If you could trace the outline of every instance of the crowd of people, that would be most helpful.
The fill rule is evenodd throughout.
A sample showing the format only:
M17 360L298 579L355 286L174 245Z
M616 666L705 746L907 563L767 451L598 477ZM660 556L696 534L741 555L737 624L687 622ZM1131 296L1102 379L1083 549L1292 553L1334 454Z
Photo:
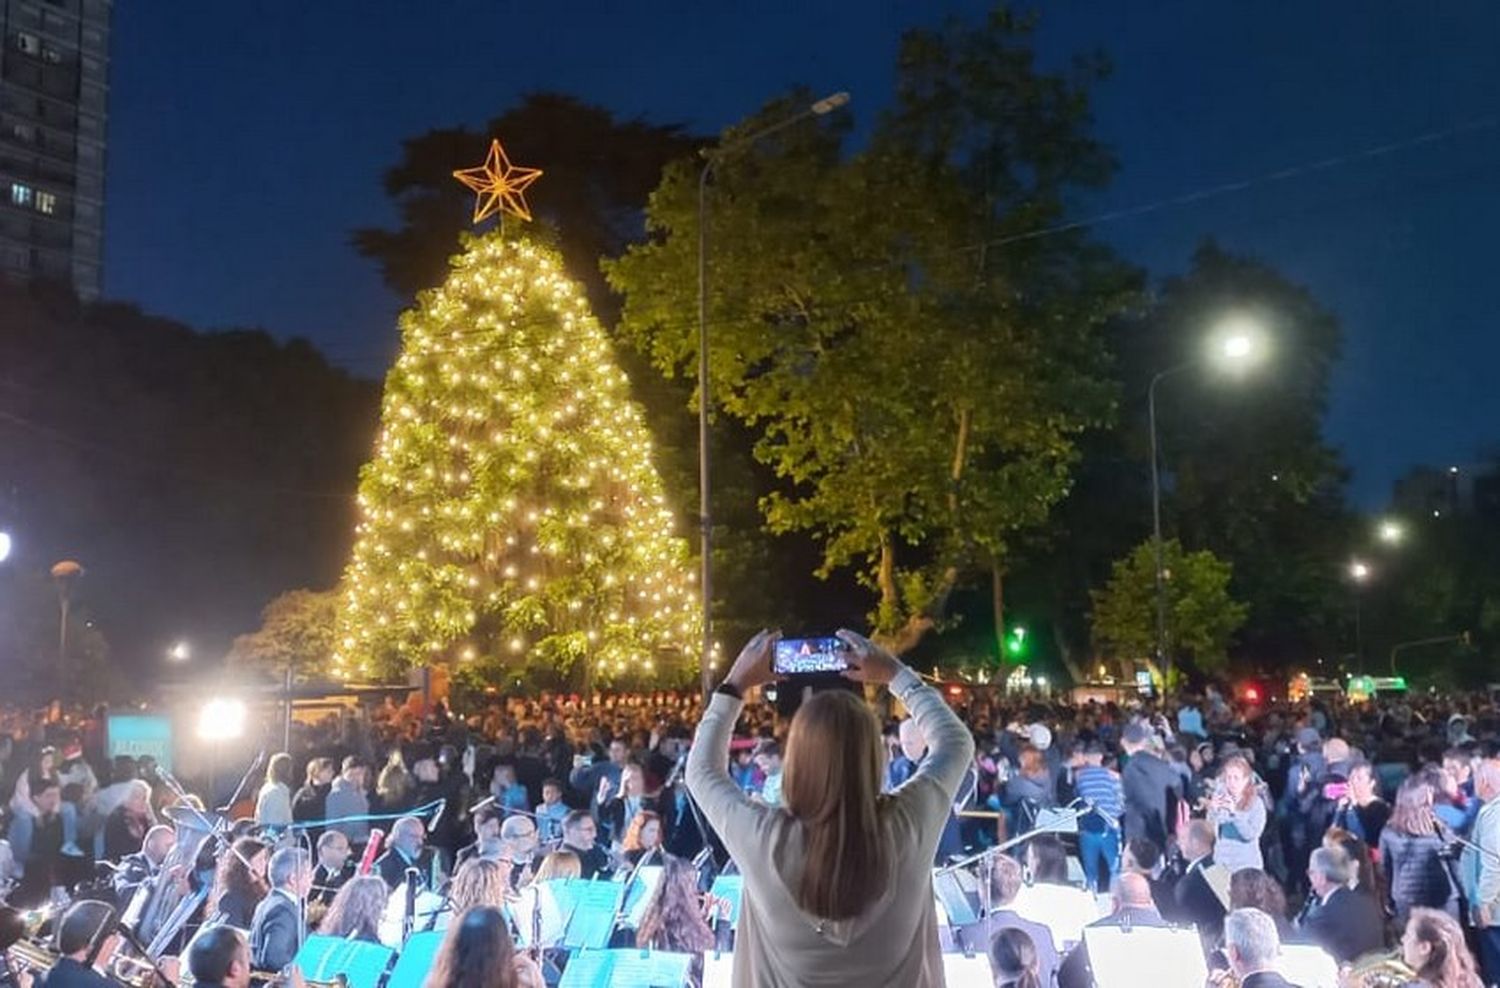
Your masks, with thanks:
M294 726L290 747L267 758L241 807L207 835L232 793L188 794L147 758L107 757L107 711L8 713L0 720L0 786L7 795L0 872L9 904L23 908L78 899L56 922L61 958L67 929L102 929L93 900L110 900L114 919L165 887L197 903L176 944L197 983L238 985L250 971L285 971L310 932L399 949L414 931L445 936L428 981L433 987L553 984L568 961L559 879L625 879L660 870L642 908L618 917L609 944L693 955L689 979L703 979L706 952L731 954L735 985L943 984L944 951L985 955L996 983L1030 988L1092 988L1087 930L1125 926L1195 931L1206 969L1245 988L1278 988L1282 945L1309 944L1357 984L1379 961L1432 988L1469 988L1500 982L1500 713L1485 696L1457 695L1245 704L1212 687L1122 704L1076 704L978 691L939 691L867 640L848 633L851 688L811 691L790 719L751 697L772 682L769 634L751 641L709 704L688 693L512 697L460 714L416 698ZM710 891L719 872L741 875L743 898L731 904ZM968 876L955 885L973 908L933 891L934 875Z

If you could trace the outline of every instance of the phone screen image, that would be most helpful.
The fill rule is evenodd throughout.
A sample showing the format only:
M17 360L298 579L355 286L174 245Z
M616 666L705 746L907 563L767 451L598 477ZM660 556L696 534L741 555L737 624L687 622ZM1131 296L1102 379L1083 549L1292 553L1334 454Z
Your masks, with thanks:
M848 648L843 641L834 637L783 639L777 642L772 670L778 675L790 675L810 673L838 673L849 668L846 656Z

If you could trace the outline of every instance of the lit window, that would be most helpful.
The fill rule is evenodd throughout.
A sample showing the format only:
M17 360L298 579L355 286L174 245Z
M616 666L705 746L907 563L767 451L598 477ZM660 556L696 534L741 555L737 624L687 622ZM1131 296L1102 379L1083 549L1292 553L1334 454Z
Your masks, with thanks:
M12 183L11 188L11 197L12 203L16 205L27 206L31 205L33 200L33 191L30 186L20 183Z
M30 55L39 55L41 51L41 44L38 36L24 32L19 32L15 38L15 46L18 51Z
M52 193L37 191L35 199L35 208L40 212L44 214L51 215L55 213L56 207L56 196Z
M50 64L60 64L62 60L61 53L50 47L43 46L41 54L41 58Z

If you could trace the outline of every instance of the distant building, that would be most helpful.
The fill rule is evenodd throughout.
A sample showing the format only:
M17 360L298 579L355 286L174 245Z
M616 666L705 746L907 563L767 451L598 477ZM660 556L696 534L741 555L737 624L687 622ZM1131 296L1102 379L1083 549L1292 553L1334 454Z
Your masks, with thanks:
M1416 467L1395 482L1393 494L1393 507L1397 512L1414 516L1432 517L1477 514L1483 517L1500 520L1500 466L1491 463L1448 466L1444 468Z
M82 299L95 299L101 291L108 58L112 0L0 0L0 27L4 30L0 53L0 275L23 280L46 280L70 284Z

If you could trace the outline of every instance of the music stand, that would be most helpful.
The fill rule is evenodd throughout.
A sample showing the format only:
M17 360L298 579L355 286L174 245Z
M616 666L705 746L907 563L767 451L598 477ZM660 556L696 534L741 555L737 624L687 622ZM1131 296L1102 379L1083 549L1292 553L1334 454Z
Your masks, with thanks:
M351 988L377 988L396 951L382 945L330 936L310 935L293 959L308 981L329 982L339 975L343 975Z
M385 988L422 988L445 935L443 931L425 931L414 934L407 940L400 953Z
M584 950L574 953L562 975L558 988L684 988L695 955L633 948L620 948L605 950Z
M1098 988L1202 988L1207 979L1207 967L1200 938L1195 930L1137 926L1132 928L1093 926L1083 930L1083 939Z

